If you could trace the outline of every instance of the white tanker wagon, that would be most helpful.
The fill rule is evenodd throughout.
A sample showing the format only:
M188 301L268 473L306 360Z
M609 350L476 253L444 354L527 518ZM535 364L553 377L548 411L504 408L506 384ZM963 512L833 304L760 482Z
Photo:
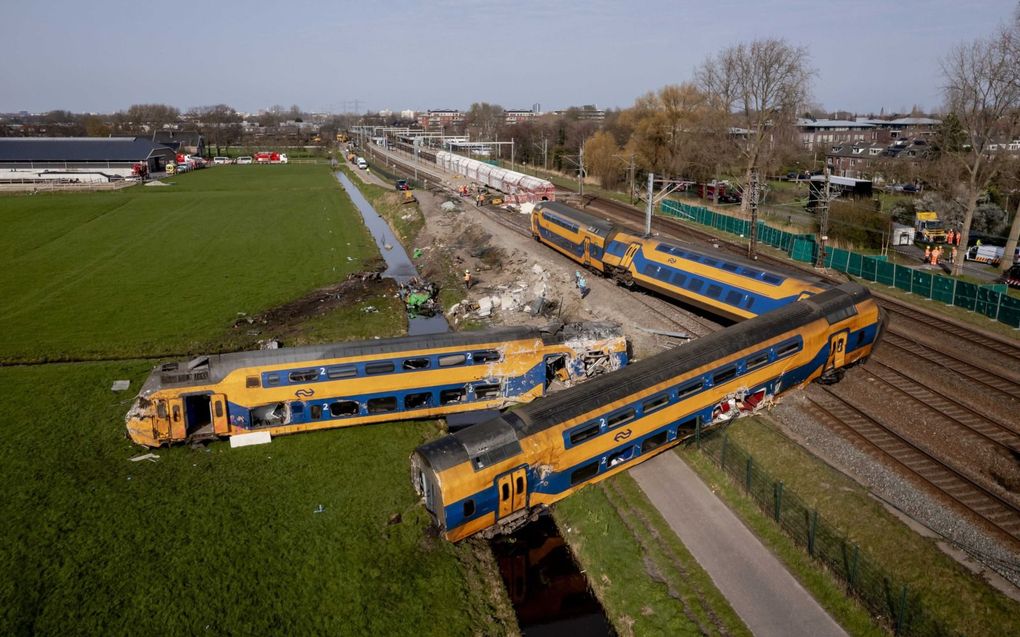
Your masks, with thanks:
M441 151L436 154L436 165L447 171L462 175L474 181L503 193L506 201L513 203L522 203L555 200L555 186L547 180L491 165L487 163L445 151Z

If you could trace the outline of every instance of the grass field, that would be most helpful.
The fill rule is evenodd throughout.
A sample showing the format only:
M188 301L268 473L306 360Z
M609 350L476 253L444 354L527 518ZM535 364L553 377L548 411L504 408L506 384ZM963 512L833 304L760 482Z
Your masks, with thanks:
M283 437L266 446L232 450L227 443L159 450L157 462L128 460L142 451L125 439L123 418L134 392L111 393L111 381L129 378L135 391L156 360L0 366L0 534L0 634L256 634L499 635L516 630L491 559L471 541L455 545L434 538L409 481L408 457L415 446L439 433L431 423L399 423ZM140 356L192 348L198 352L239 338L230 326L239 310L252 314L293 299L375 262L379 255L352 205L326 168L303 166L243 167L204 170L175 178L176 186L111 193L2 198L0 204L2 283L9 300L0 311L0 328L6 332L0 355L5 361ZM325 314L296 318L293 342L316 342L402 332L404 309L387 294L370 292L364 298Z
M110 193L36 195L0 198L0 287L6 292L0 315L0 361L72 360L95 357L151 356L206 348L217 340L239 312L254 313L296 297L363 267L367 257L378 253L361 226L344 222L355 212L324 166L226 166L177 176L169 187L137 187Z

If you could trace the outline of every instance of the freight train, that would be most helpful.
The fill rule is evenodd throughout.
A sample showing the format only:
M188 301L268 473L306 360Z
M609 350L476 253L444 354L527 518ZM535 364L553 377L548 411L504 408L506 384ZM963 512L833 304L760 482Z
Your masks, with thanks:
M864 287L850 282L735 325L591 381L420 446L411 456L412 482L443 536L454 542L479 532L488 537L518 528L557 501L584 487L628 468L704 430L717 427L739 415L760 409L792 390L816 380L835 383L848 368L866 360L880 339L887 319Z
M823 284L764 270L758 265L653 238L642 237L638 232L558 202L540 202L535 205L531 217L532 237L595 272L615 280L626 287L638 286L673 298L733 321L754 317L822 291L827 287Z
M544 329L518 327L472 332L439 334L205 356L155 367L126 417L128 435L134 442L153 447L171 443L267 431L273 436L305 431L408 419L428 418L469 411L500 408L541 397L552 382L569 384L620 368L628 362L627 343L618 325L603 323L581 323Z

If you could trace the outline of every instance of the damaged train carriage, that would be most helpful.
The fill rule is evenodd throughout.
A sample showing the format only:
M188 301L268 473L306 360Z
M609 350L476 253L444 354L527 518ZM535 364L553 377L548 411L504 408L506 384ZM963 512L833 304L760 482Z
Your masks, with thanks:
M645 237L639 232L557 202L541 202L535 206L531 216L531 230L533 238L593 271L626 287L636 286L670 297L731 321L738 321L760 315L824 290L829 285L821 281L789 276L765 270L758 264L730 255L704 251L651 237Z
M496 409L542 396L551 383L558 381L568 385L628 364L627 343L618 325L603 323L579 323L540 329L520 327L471 332L438 334L206 356L159 365L152 371L126 418L128 435L134 442L151 447L197 439L222 437L265 430L274 436L305 431L407 419L429 418L475 410Z
M836 382L847 368L865 361L879 340L886 319L866 288L856 284L845 284L633 364L613 374L555 394L493 419L422 445L411 455L412 481L443 535L452 542L480 532L487 535L513 530L555 502L583 487L639 463L691 436L768 405L787 392L815 380Z

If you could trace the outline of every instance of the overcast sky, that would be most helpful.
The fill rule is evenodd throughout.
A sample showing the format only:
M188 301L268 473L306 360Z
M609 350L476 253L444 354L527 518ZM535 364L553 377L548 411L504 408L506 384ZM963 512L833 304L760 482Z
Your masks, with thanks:
M358 99L360 110L466 108L474 101L488 101L510 108L528 108L539 102L544 110L594 103L601 107L627 107L642 93L689 79L700 62L728 45L763 37L779 37L808 48L816 75L813 99L827 108L862 112L901 111L915 104L930 110L940 103L939 59L953 44L989 33L1011 13L1018 0L855 0L851 2L741 0L618 2L603 0L496 0L362 1L247 0L115 2L100 0L4 0L0 9L0 111L116 111L137 103L163 102L183 108L224 102L242 111L297 104L306 110L342 111Z

